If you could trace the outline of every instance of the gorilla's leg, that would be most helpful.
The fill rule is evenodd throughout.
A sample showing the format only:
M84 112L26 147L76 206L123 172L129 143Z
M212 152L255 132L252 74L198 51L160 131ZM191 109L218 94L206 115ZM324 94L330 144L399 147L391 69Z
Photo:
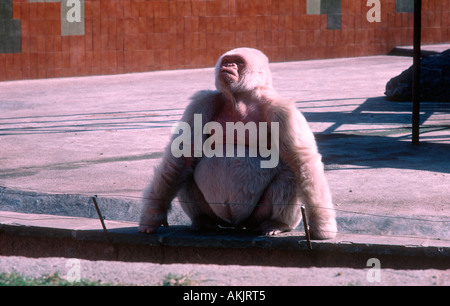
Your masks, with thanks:
M244 225L250 228L256 228L258 232L264 235L275 235L279 233L289 231L295 228L301 220L301 208L296 199L296 187L294 175L287 167L282 167L276 177L270 183L264 192L251 216L246 221Z
M216 216L204 198L203 194L198 187L193 177L189 177L185 182L178 194L178 198L181 206L185 213L188 215L192 222L192 229L197 230L213 230L218 228L218 225L222 223L220 219Z

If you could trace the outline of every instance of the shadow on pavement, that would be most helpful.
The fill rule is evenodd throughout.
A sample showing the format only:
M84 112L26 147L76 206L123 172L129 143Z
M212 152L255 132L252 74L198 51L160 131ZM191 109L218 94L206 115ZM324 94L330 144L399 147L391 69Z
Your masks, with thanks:
M329 122L333 124L321 133L316 134L317 142L325 164L350 165L372 168L389 168L423 170L446 173L450 173L450 121L449 117L430 120L431 116L441 113L450 113L450 103L423 102L421 106L421 143L418 147L411 144L411 103L403 102L389 102L383 97L377 97L368 99L354 110L350 112L303 112L308 122Z

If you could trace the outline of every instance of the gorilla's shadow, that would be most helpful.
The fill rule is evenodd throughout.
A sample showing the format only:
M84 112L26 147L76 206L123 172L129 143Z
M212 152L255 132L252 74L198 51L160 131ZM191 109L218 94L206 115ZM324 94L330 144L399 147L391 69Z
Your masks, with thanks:
M377 97L368 99L352 112L302 112L309 122L334 122L331 126L322 133L316 134L317 142L325 164L335 164L365 166L371 168L393 168L421 170L450 173L450 118L440 119L434 126L432 121L421 129L421 143L417 146L411 144L411 113L412 107L411 103L404 102L400 103L387 101L384 97ZM445 103L423 102L421 106L421 126L436 112L450 112L450 105ZM350 124L355 129L336 132L337 128ZM439 135L427 136L428 132L445 131ZM389 136L390 134L402 135L404 136ZM432 138L434 142L426 142ZM384 129L383 125L390 125ZM356 128L361 124L361 129ZM392 128L395 124L399 127ZM373 123L373 128L369 126Z

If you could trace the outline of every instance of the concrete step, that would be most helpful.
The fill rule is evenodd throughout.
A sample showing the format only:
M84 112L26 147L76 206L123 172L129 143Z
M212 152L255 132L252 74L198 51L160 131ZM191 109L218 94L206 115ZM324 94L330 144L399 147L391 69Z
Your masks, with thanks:
M223 229L219 231L203 232L193 232L186 226L174 226L160 229L157 234L149 235L138 233L137 224L132 222L106 221L107 235L103 229L99 220L87 218L37 214L27 214L11 212L0 212L0 255L36 257L73 257L92 260L108 260L134 262L152 262L164 264L177 263L210 263L226 265L230 264L305 267L363 267L369 258L375 258L383 262L383 267L399 269L450 269L450 241L445 240L409 237L395 237L368 235L340 234L334 239L322 241L312 241L312 250L309 249L303 232L295 231L271 237L259 236L244 230Z

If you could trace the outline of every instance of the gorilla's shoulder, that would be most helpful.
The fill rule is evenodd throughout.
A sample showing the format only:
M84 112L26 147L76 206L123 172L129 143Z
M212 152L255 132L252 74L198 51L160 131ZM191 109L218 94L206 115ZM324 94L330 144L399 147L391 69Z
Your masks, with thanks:
M214 111L222 101L222 93L218 91L214 90L203 90L194 94L191 98L191 103L187 106L186 112L197 113L201 113L206 114Z
M270 99L271 110L275 113L284 114L288 114L297 111L296 107L295 102L293 99L281 97L282 96L277 96Z
M216 100L221 96L221 92L220 92L216 90L202 90L197 92L191 97L192 104L193 103L208 103L214 100Z

